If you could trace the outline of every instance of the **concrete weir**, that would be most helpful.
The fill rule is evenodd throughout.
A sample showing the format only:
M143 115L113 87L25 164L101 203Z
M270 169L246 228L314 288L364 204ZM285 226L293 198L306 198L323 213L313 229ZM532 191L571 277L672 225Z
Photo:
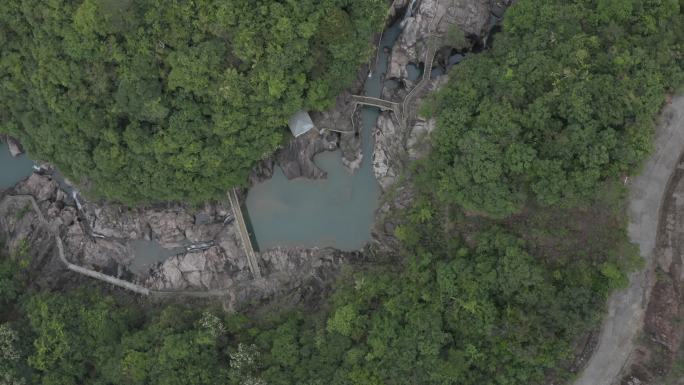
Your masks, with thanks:
M236 189L231 189L228 193L228 195L235 219L236 219L241 240L248 260L248 264L253 277L256 279L261 279L261 273L256 254L252 246L251 242L243 214L240 205L240 203Z

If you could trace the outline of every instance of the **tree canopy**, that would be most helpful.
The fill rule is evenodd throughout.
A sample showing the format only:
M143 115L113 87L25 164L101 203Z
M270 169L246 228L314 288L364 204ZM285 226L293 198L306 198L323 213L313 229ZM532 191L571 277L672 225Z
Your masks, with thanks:
M586 258L569 259L554 265L545 264L529 253L525 242L496 225L480 233L473 249L451 235L437 236L443 217L422 215L433 210L421 204L410 211L406 226L414 238L405 240L404 266L398 269L385 268L357 273L341 284L327 305L318 310L297 308L258 317L224 313L212 307L166 305L141 307L140 303L101 294L98 289L85 288L58 293L26 292L0 314L0 344L5 343L14 358L5 362L7 373L15 379L27 378L28 383L49 385L88 384L182 385L186 384L283 385L298 384L367 385L372 384L499 385L540 383L550 370L571 357L574 340L598 320L597 316L609 291L624 274L618 269L613 276L590 266ZM11 280L21 277L7 260L0 268L14 270Z
M495 35L492 49L480 55L472 55L451 71L448 85L433 97L429 109L437 116L438 128L433 140L434 150L430 159L433 175L444 201L459 204L467 210L502 217L519 211L529 198L546 205L571 204L590 195L601 181L635 169L650 150L654 117L664 103L666 91L682 84L684 69L684 27L682 5L678 0L602 0L598 1L526 0L518 2L507 12L502 33Z
M89 287L61 292L33 291L35 283L25 272L27 253L0 254L0 381L15 384L83 384L380 385L531 385L568 380L577 342L598 326L608 293L627 282L627 274L638 262L638 251L629 244L625 223L626 188L610 178L635 167L649 150L652 122L668 90L682 81L682 0L520 0L509 12L504 30L488 53L472 56L450 73L451 81L427 106L439 118L431 156L406 172L415 196L408 208L388 211L397 216L398 250L368 257L372 262L341 277L331 297L303 307L228 314L210 306L146 303L119 293L116 298ZM69 136L74 156L110 156L96 144L106 142L114 154L129 154L155 154L149 165L167 165L178 159L163 150L192 144L187 117L194 112L214 120L213 103L201 104L222 80L204 81L185 72L199 70L192 60L214 61L203 49L194 59L165 49L189 40L187 51L204 41L210 28L229 32L235 60L228 70L243 88L225 90L250 99L285 100L265 95L291 92L262 68L264 52L247 43L266 36L259 31L240 37L237 18L226 28L198 21L187 36L168 26L181 21L180 7L148 9L136 33L146 34L159 28L171 34L146 57L143 43L119 41L120 31L95 50L114 54L121 43L141 48L140 58L158 58L163 81L157 105L141 87L149 64L137 63L138 57L120 54L105 68L139 64L142 71L123 72L132 78L109 83L117 98L101 105L106 114L94 116L76 91L95 92L97 84L74 89L53 79L70 79L69 61L39 61L35 58L77 54L53 49L71 47L80 34L65 35L39 48L34 44L3 51L3 72L3 93L18 95L3 116L4 127L24 135L37 151L58 139L47 124L79 112L91 122L126 111L125 128L89 131L76 123L58 129L90 134ZM36 16L49 11L59 0L40 8L22 7L15 1L0 5L0 10L11 10L16 19L0 14L3 44L9 41L6 25L34 25L24 31L49 40L40 31L57 27L124 30L137 19L127 14L98 11L121 3L79 3L68 18ZM356 38L358 32L337 35L333 26L365 23L354 18L366 3L347 0L327 10L331 25L316 27L317 45ZM324 105L326 91L313 95L311 79L326 78L334 64L303 75L299 97L302 102ZM206 125L208 137L231 138L234 146L250 145L251 126L226 134L234 126ZM256 19L267 17L271 8L245 4L242 10ZM280 122L277 103L261 115L274 120L269 139ZM132 200L145 199L142 186L128 195L116 189L112 194ZM316 62L342 51L313 51ZM17 78L45 85L29 92ZM175 104L192 99L196 110ZM271 6L294 10L293 1ZM497 218L517 212L526 203L525 212L501 220ZM171 12L179 18L158 18L157 13ZM21 50L36 51L24 63ZM142 16L138 4L126 11ZM21 101L30 101L35 109L21 108ZM174 194L189 194L199 183ZM153 101L144 106L128 98ZM233 119L234 110L230 109L222 117ZM245 21L245 32L257 28ZM191 98L186 87L199 90ZM223 11L219 6L206 20ZM140 128L128 129L137 120Z
M69 1L7 0L0 3L0 131L19 137L34 157L53 162L65 175L87 185L95 194L127 203L178 200L200 201L222 195L227 187L243 183L251 167L281 145L289 117L302 108L318 110L329 107L335 96L352 81L360 63L370 55L370 36L383 27L386 3L382 0L246 0L183 2L172 0L135 1L129 0L91 0Z

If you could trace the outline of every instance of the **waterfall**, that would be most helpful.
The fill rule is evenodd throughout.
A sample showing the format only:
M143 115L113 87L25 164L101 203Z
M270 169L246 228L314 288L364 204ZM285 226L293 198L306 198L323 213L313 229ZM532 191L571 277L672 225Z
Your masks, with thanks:
M78 211L82 211L82 206L79 200L78 199L78 190L74 189L73 191L72 189L72 197L74 200L77 206Z
M410 0L410 2L405 13L401 23L404 25L406 20L412 16L414 8L415 8L416 0Z

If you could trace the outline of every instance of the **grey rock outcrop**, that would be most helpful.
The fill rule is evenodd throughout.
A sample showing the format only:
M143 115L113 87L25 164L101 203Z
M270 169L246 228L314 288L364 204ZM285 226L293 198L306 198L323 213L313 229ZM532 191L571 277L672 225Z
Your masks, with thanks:
M192 227L194 223L194 217L187 212L184 208L177 207L173 209L161 210L144 210L144 219L155 239L165 248L173 248L182 246L187 243L186 231Z
M396 179L399 174L400 167L397 163L400 161L401 155L404 151L402 140L403 132L398 122L393 117L391 113L380 113L374 133L373 171L379 184L383 191L395 183Z
M23 148L19 142L15 139L11 137L7 137L6 142L7 140L7 145L10 153L12 157L16 157L24 153Z
M279 248L265 251L258 256L263 278L254 280L227 202L207 204L200 208L187 208L177 205L160 208L130 209L114 205L83 202L84 211L78 211L73 202L50 175L33 174L5 193L33 195L49 226L60 233L65 246L65 254L70 262L108 275L126 279L152 289L179 293L220 297L228 309L236 309L246 304L284 296L297 301L319 295L329 288L333 277L340 267L357 254L328 249ZM0 209L0 238L10 250L19 250L26 241L39 263L34 268L42 273L49 272L50 276L42 277L42 281L59 282L60 288L87 279L67 272L57 256L54 239L39 223L34 211L15 204L4 204ZM134 273L126 270L133 258L130 241L140 239L156 239L166 246L210 241L210 246L204 249L177 255L150 267L147 271Z
M51 201L56 198L59 187L58 183L50 177L37 174L32 174L26 179L15 186L15 190L17 194L22 194L33 195L38 202Z
M408 161L420 159L428 153L430 148L430 136L436 125L435 119L426 119L417 112L424 98L444 85L448 80L448 75L429 80L412 102L404 112L414 117L409 123L407 127L402 127L393 114L387 113L381 113L377 122L374 133L373 171L383 191L385 191L394 184Z
M285 176L289 179L301 177L312 179L316 179L325 178L326 174L324 171L317 167L313 160L315 155L324 151L331 151L337 149L337 136L333 134L325 134L321 135L315 128L306 134L292 140L282 149L277 152L275 159L276 163L282 170ZM316 128L321 127L316 124Z
M191 243L207 241L215 236L222 226L222 222L230 215L230 208L227 203L221 203L207 204L193 213L186 207L179 205L172 205L162 208L132 209L112 204L99 204L87 201L83 206L84 216L93 233L99 237L134 240L156 240L163 248L174 248ZM200 217L205 219L200 222Z
M140 216L137 212L115 205L99 205L92 203L85 203L83 206L86 218L94 234L108 238L129 239L150 239L150 229L144 223L144 218Z
M47 288L59 287L64 288L73 287L80 277L69 276L64 266L58 259L54 239L46 228L40 225L41 222L35 212L23 203L3 200L0 209L0 241L11 257L19 259L28 266L27 270L30 274L30 283L32 287ZM0 192L0 199L4 198L2 192Z
M395 184L409 162L425 157L429 153L431 142L430 137L436 126L436 121L421 116L419 110L424 98L444 85L448 80L447 74L418 83L421 87L415 91L403 114L409 117L406 126L401 125L393 114L383 113L379 117L374 134L375 142L373 158L373 170L382 190L386 192L392 188L391 199L384 200L376 215L376 223L373 230L374 246L381 251L391 253L399 248L399 244L394 236L394 231L401 221L395 214L409 206L414 196L413 188L410 183ZM407 64L424 62L430 30L444 35L452 25L457 25L464 33L482 37L489 25L490 15L489 1L471 0L423 0L413 16L406 19L404 29L392 50L387 76L394 79L384 82L382 94L384 99L393 100L403 100L417 85L408 78Z
M282 304L315 303L326 296L331 289L332 283L344 264L357 263L361 257L356 253L348 253L329 248L322 249L284 248L275 248L261 253L262 271L264 279L247 281L236 283L228 289L229 297L224 305L230 309L236 309L242 304L257 301L264 301L278 295Z
M451 25L455 24L459 26L466 35L472 35L480 38L486 35L490 19L490 13L492 9L490 0L453 0L450 2L444 2L439 5L438 15L444 15L439 21L436 27L438 33L446 33Z
M222 248L217 245L208 249L176 256L170 258L155 268L145 280L145 286L157 290L211 290L227 288L231 286L236 282L245 281L250 279L248 268L240 260L236 259L237 255L230 255Z
M289 293L299 297L321 292L327 288L338 270L346 263L353 262L358 256L353 253L345 253L334 249L274 248L260 253L260 261L263 277L256 280L252 278L245 263L245 258L236 258L228 254L220 247L214 247L201 252L185 254L170 258L162 264L145 281L146 286L159 290L223 290L227 293L226 304L228 308L235 309L246 303L265 300L273 296Z
M275 162L271 157L260 162L254 167L250 173L249 178L249 184L254 185L265 180L270 179L273 175L275 164Z
M362 157L361 150L361 143L356 134L360 124L355 124L354 121L359 122L359 113L351 99L352 92L346 91L337 97L335 106L328 110L318 113L313 113L312 118L317 128L324 130L333 130L339 134L339 147L342 153L342 160L346 167L352 171L356 170L360 166ZM352 89L360 93L361 91L360 81L358 80Z
M392 5L388 12L390 21L396 20L397 18L401 17L406 8L412 0L396 0L394 1L393 1Z
M490 0L422 0L413 16L406 19L402 33L392 51L387 76L391 78L408 79L408 73L406 67L409 63L417 64L423 62L430 35L434 34L445 35L452 25L457 25L465 35L481 38L486 35L490 20L491 9Z

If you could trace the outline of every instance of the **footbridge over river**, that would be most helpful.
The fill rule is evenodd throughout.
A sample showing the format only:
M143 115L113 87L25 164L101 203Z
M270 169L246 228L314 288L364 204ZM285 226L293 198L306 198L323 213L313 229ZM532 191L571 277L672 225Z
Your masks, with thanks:
M424 60L424 68L422 76L420 80L409 92L401 102L397 102L376 98L358 95L353 95L352 100L354 103L377 107L383 110L390 110L394 112L399 123L404 129L411 121L415 108L411 108L411 104L416 96L425 86L431 79L434 61L442 36L438 33L434 32L436 27L444 16L442 14L438 19L436 11L429 25L428 32L427 45ZM435 7L438 5L436 1ZM352 121L354 120L352 113Z
M379 108L384 111L393 111L398 121L404 127L410 123L412 110L410 105L415 97L431 79L432 68L434 61L440 36L438 35L431 35L428 41L424 64L424 72L419 82L415 85L401 102L396 102L383 99L359 95L352 95L352 103L371 106Z
M352 98L353 103L370 106L377 107L384 111L393 111L399 119L402 115L401 106L399 103L377 98L366 96L357 95L353 95Z

